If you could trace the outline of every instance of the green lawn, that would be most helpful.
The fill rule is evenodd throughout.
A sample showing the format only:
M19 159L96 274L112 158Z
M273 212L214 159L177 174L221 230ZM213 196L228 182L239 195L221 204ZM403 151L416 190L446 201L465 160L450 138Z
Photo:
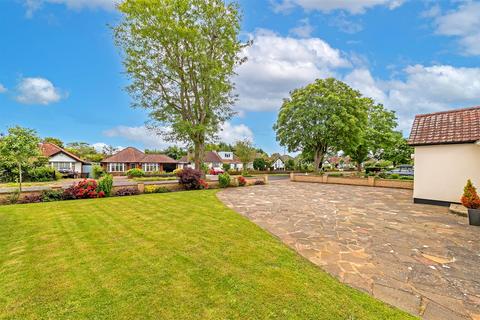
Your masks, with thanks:
M31 319L143 319L147 318L168 319L409 319L409 316L339 282L299 256L276 239L218 201L213 190L145 195L130 197L72 201L25 205L5 206L0 208L0 318Z

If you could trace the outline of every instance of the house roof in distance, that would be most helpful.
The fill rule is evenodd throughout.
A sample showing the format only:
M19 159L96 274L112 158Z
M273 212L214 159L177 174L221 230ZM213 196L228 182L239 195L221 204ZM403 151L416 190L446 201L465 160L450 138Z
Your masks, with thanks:
M477 107L440 112L417 115L414 121L408 142L411 146L446 144L473 143L480 140L480 106Z
M73 159L86 164L87 162L83 160L77 156L54 144L52 143L46 142L40 144L40 149L43 156L47 157L51 157L57 154L62 153L66 154L68 156Z
M177 161L165 155L161 154L146 154L139 150L133 147L128 147L101 161L103 163L177 163Z

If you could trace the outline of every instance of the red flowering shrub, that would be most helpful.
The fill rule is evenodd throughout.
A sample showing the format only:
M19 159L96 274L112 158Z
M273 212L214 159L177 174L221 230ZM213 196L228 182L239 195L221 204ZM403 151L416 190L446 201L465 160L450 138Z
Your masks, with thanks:
M64 193L64 199L80 199L97 198L105 196L104 192L97 192L97 182L92 179L85 179L66 189Z
M239 177L238 178L238 182L239 186L245 186L247 182L245 178L246 177L241 176Z
M466 186L464 188L464 192L461 201L464 206L471 209L476 209L480 208L480 198L477 193L476 189L473 185L470 179L467 182Z
M177 173L177 175L179 179L179 183L187 190L197 190L202 188L202 186L200 182L202 175L200 171L189 168L184 168L181 172Z
M201 190L202 189L208 189L209 187L208 183L204 180L202 179L200 179Z

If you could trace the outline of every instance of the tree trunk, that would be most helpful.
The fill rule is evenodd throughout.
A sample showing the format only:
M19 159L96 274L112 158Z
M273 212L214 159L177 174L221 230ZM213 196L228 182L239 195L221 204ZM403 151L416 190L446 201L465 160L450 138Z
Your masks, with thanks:
M21 193L22 189L22 168L21 163L18 163L19 173L19 190Z
M202 166L204 162L205 147L204 138L202 137L198 137L194 143L194 159L195 169L201 171L202 171Z
M362 170L362 163L361 162L357 162L357 171L360 173Z
M325 152L324 153L323 149L319 149L315 151L314 158L314 168L315 172L319 172L322 166Z

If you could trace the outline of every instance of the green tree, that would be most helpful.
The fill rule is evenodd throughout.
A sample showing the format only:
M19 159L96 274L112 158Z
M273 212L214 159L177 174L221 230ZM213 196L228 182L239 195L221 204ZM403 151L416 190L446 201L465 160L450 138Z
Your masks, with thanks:
M372 99L365 99L368 101L368 119L365 127L360 137L360 143L356 145L351 145L350 148L344 150L357 165L357 169L360 173L362 169L362 163L367 160L369 156L371 156L377 159L381 156L385 149L389 148L395 141L395 133L394 129L397 125L395 112L385 109L383 105L374 103Z
M255 158L253 162L253 166L255 170L263 171L266 170L267 166L267 163L265 159L260 157L261 158Z
M403 136L401 132L395 132L393 135L393 142L386 148L381 156L382 159L387 160L392 162L394 166L401 164L412 164L412 154L414 153L414 149L410 146L408 144L407 140Z
M0 157L16 164L18 171L18 176L19 190L22 191L23 172L23 168L34 161L40 154L39 146L40 140L37 134L34 130L17 126L8 129L8 134L4 136L0 139Z
M243 171L246 172L248 164L254 160L256 155L256 150L252 145L252 143L248 140L240 140L242 141L237 141L234 147L235 153L235 154L243 164Z
M177 146L170 146L165 149L160 151L161 154L164 154L176 160L178 160L184 156L187 155L187 151Z
M352 148L360 143L360 137L365 127L367 120L367 107L370 100L362 97L358 91L351 88L346 84L333 78L317 80L303 88L294 90L288 99L285 99L279 113L277 121L274 127L277 139L282 146L286 146L289 152L300 152L313 155L315 171L319 171L323 164L324 157L329 149L343 150Z
M61 148L64 148L64 144L63 141L57 138L53 137L46 137L41 141L44 143L51 143L56 145Z
M126 0L117 7L123 15L121 23L114 28L115 43L123 49L124 56L123 61L126 71L132 81L126 90L135 98L133 106L151 110L152 126L168 140L182 141L193 145L195 168L200 169L204 160L205 143L216 136L222 123L227 120L234 114L232 106L236 98L233 92L234 85L232 79L236 67L244 61L240 54L246 45L237 40L240 30L240 20L239 5L234 1L212 0ZM169 129L163 131L165 124Z
M105 156L111 156L113 155L119 151L118 148L114 147L111 145L104 145L102 149L102 154Z

